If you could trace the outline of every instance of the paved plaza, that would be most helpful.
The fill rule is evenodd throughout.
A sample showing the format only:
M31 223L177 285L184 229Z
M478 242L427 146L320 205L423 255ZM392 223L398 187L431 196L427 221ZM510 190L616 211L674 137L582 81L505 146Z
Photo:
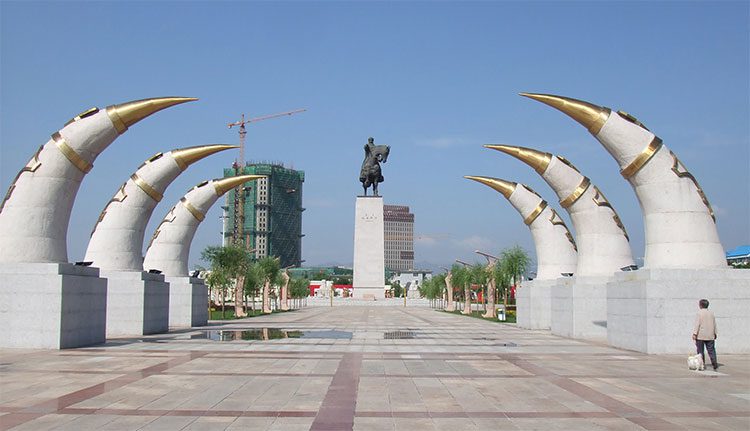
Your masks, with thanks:
M687 338L685 356L656 356L615 349L602 344L555 337L546 332L517 329L514 325L494 323L423 308L341 306L332 308L318 307L214 325L204 328L132 339L116 339L97 347L55 351L2 350L0 356L0 429L29 430L389 430L497 430L501 429L636 430L689 429L750 430L750 357L746 355L722 355L718 340L719 371L689 372L685 359L692 343Z

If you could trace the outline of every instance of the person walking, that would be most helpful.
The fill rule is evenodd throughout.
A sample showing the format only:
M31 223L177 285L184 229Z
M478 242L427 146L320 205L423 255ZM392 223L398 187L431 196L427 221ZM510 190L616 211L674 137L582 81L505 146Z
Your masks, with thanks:
M706 298L699 301L699 310L696 316L692 337L696 344L697 352L702 357L705 364L704 347L707 351L714 370L718 369L718 363L716 358L715 345L715 340L717 337L716 325L714 313L708 310L709 302Z

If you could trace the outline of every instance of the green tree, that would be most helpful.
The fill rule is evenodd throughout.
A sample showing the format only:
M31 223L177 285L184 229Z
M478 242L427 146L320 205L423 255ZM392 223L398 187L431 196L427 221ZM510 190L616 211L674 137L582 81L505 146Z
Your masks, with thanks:
M506 284L501 277L505 274L501 270L500 261L494 261L487 264L486 268L487 274L487 305L485 313L482 317L494 319L497 317L496 310L497 287Z
M232 280L221 268L217 267L216 269L208 271L205 280L209 287L209 302L213 296L213 290L216 289L221 299L222 317L224 317L224 299L227 288L232 284Z
M435 299L440 299L441 301L447 289L446 278L447 273L442 273L434 276L430 279L431 283L432 283L435 294Z
M471 314L471 296L470 289L472 278L471 272L468 266L461 265L456 263L451 267L452 280L452 284L463 288L463 293L464 307L463 314Z
M262 271L264 283L263 286L263 306L262 304L263 313L271 313L270 302L270 290L272 285L279 284L280 280L280 264L278 258L270 257L265 257L257 261Z
M480 263L476 263L468 267L471 275L471 284L477 284L480 291L484 292L484 289L487 284L489 278L489 274L485 265ZM483 298L486 298L486 295L483 295ZM479 296L477 293L477 297Z
M445 274L438 274L429 279L425 279L419 287L419 291L421 296L432 301L442 298L442 295L445 289Z
M222 246L210 246L203 250L201 254L202 259L210 263L212 273L217 272L217 277L224 277L223 281L233 280L235 284L235 317L242 317L246 316L243 305L244 281L245 273L252 261L250 254L244 247L236 245ZM224 316L224 294L222 294L222 316ZM225 283L224 288L230 286Z
M332 277L332 280L334 284L341 285L351 285L352 283L352 276L342 275L337 275Z
M516 245L502 251L501 254L500 270L504 273L503 285L497 284L502 287L504 305L507 306L508 302L508 294L511 286L516 286L530 266L531 260L527 252L521 246Z
M306 298L310 294L309 287L309 280L304 278L299 278L295 279L293 278L290 282L290 293L291 297L297 301L297 308L299 308L299 303L302 298Z
M255 299L260 291L265 281L264 273L258 262L255 262L249 266L245 274L245 279L244 284L245 294L251 298L251 308L255 313Z
M391 282L391 289L390 289L394 298L397 297L401 297L403 293L404 290L399 281L395 281Z

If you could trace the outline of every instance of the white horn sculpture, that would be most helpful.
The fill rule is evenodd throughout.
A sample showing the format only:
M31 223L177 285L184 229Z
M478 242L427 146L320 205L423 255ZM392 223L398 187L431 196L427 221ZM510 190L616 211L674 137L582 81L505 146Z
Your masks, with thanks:
M145 256L143 264L143 270L157 269L167 276L188 277L188 260L191 243L198 227L205 217L207 212L217 199L228 191L244 183L266 177L262 175L242 175L226 178L213 180L199 184L188 192L168 213L153 235Z
M634 265L627 234L618 215L599 189L584 176L569 162L562 157L523 147L499 145L485 145L485 147L497 150L513 156L526 163L537 171L556 193L560 199L560 204L570 215L576 234L576 242L578 249L578 257L575 275L579 277L594 276L611 276L622 268Z
M465 178L484 184L502 194L521 215L531 232L536 249L537 263L536 280L553 280L559 278L562 273L574 273L576 268L577 251L574 239L564 222L554 210L535 192L525 185L496 178L479 176L465 176Z
M13 181L0 207L0 262L49 262L60 263L67 262L67 233L72 208L82 179L90 171L97 156L130 126L158 111L172 106L197 99L177 97L147 99L110 106L103 110L92 108L80 114L67 123L62 129L54 133L49 141L41 147Z
M165 154L159 153L148 160L123 184L101 213L90 239L84 260L93 262L93 266L106 270L125 271L141 271L143 267L143 246L145 229L154 209L161 200L166 189L188 166L214 153L237 147L229 145L208 145L172 150Z
M551 95L522 93L520 94L558 109L584 126L605 148L619 164L621 174L633 187L641 207L645 229L645 268L722 268L727 266L725 254L717 232L713 211L707 198L694 176L690 174L674 153L665 146L659 138L636 119L627 113L619 111L613 115L610 109L575 99Z

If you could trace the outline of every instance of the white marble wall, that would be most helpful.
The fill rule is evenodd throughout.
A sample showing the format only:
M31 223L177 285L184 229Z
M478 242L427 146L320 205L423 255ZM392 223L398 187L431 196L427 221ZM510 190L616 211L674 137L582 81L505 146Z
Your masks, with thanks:
M615 347L655 354L687 354L694 351L694 343L691 338L694 321L700 299L708 299L710 303L709 309L715 314L718 337L716 343L719 356L723 353L750 353L750 276L750 270L724 269L644 269L636 271L617 273L612 281L607 284L607 300L608 342Z
M99 277L99 270L95 268L78 266L68 263L15 263L13 264L0 264L0 342L1 348L59 349L79 347L105 343L105 336L107 291L107 280Z
M355 217L353 283L353 298L360 299L372 294L376 299L384 299L385 284L383 199L379 197L370 196L364 197L356 197Z
M517 318L517 326L521 328L530 329L551 329L552 297L552 288L559 282L556 280L536 280L522 282L521 287L516 290Z
M147 272L119 271L104 271L100 273L107 278L108 285L107 294L107 313L106 320L107 324L106 333L108 337L135 336L167 332L169 325L169 298L170 287L161 274L152 274Z
M607 282L611 279L607 277L577 277L562 278L551 288L552 294L551 330L553 334L567 337L605 341L607 337Z
M169 324L170 328L178 328L204 326L207 324L208 316L208 292L207 287L201 279L193 277L165 277L165 280L170 283L169 316Z

